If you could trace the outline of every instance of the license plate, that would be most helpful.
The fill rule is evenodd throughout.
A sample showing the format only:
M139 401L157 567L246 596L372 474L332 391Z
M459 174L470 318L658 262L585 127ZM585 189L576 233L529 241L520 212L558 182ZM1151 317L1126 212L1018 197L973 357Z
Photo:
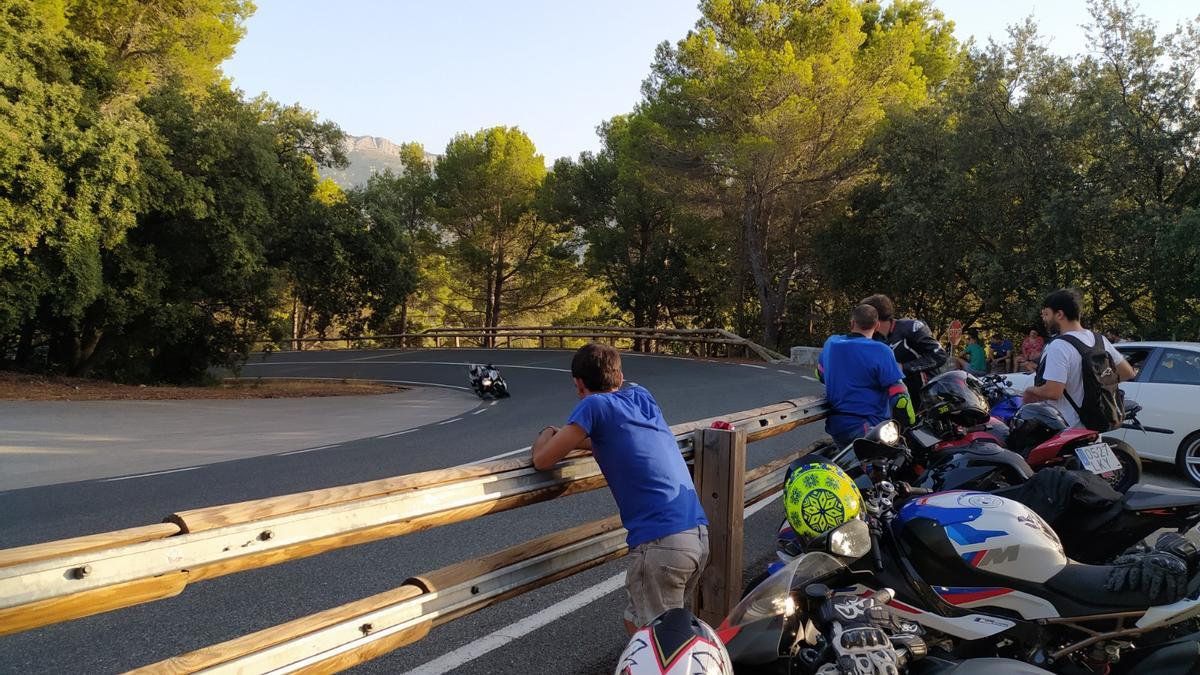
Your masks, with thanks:
M1074 451L1084 467L1095 474L1104 474L1121 469L1120 462L1107 443L1098 442L1093 444L1078 448Z

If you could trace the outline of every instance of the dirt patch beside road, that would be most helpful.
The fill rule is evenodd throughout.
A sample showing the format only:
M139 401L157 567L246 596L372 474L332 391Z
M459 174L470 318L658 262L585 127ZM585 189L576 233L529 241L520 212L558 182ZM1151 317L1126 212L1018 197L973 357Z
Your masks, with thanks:
M302 380L253 380L227 381L216 385L195 387L126 385L90 379L48 376L0 371L0 400L24 400L28 401L51 400L68 401L115 400L259 399L352 396L394 393L405 388L390 385L357 381Z

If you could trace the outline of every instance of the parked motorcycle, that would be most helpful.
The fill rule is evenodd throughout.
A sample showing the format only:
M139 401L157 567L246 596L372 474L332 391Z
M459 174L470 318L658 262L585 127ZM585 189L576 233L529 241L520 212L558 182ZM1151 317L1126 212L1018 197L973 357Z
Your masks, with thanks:
M1125 442L1114 438L1101 438L1099 433L1085 429L1071 428L1054 406L1043 402L1021 405L1006 423L992 416L992 400L998 396L993 385L991 399L983 381L962 371L951 371L933 378L922 391L923 408L920 412L917 430L912 436L915 444L937 451L984 442L994 443L1020 454L1035 471L1052 465L1071 469L1085 469L1103 477L1115 489L1123 492L1140 480L1141 462L1135 450ZM1140 406L1130 400L1126 413L1133 424ZM1010 398L1001 401L1007 409L1013 404Z
M470 364L468 368L470 386L481 399L489 395L495 398L504 398L510 395L505 381L496 368L490 364L483 365L477 364Z
M847 581L858 595L870 597L884 588L896 589L888 604L899 616L919 624L950 653L1012 657L1060 672L1192 672L1200 670L1200 651L1194 643L1174 652L1171 625L1200 616L1200 561L1193 548L1187 561L1165 550L1150 551L1107 565L1089 565L1069 560L1056 533L1036 513L1018 502L991 494L960 491L935 494L894 480L894 467L906 460L906 449L876 432L854 442L855 457L867 467L862 483L872 555L849 565L858 577ZM1151 577L1126 577L1127 566L1145 564L1140 570L1163 571L1162 585L1138 586ZM1114 584L1114 579L1129 579L1129 584Z
M1045 670L1010 659L994 658L957 658L925 642L925 631L915 622L900 619L887 604L895 598L892 590L884 588L867 596L833 589L854 575L851 566L870 552L872 544L868 526L863 520L852 520L818 541L811 552L793 560L748 594L723 621L717 631L734 665L759 671L820 675L910 673L915 675L986 674L1046 674Z
M1060 534L1068 556L1075 561L1094 563L1110 561L1131 546L1163 529L1186 533L1200 523L1200 491L1136 484L1122 493L1115 491L1105 482L1089 477L1090 472L1055 467L1035 473L1020 455L990 442L978 442L942 450L935 450L907 442L918 428L901 435L898 425L893 422L877 426L872 432L887 443L904 449L889 468L891 478L925 491L969 490L987 492L1019 501L1050 520L1052 525ZM833 459L854 477L862 473L852 443ZM780 550L784 552L794 535L785 520L779 531ZM1056 489L1056 484L1073 483Z

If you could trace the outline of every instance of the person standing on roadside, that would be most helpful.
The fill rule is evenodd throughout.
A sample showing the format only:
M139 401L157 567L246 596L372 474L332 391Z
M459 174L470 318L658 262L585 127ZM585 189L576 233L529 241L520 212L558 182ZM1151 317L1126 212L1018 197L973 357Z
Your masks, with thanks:
M1084 329L1081 323L1081 303L1076 293L1066 289L1060 289L1045 297L1041 311L1042 318L1049 334L1058 336L1045 346L1035 377L1035 385L1026 389L1023 395L1023 402L1047 401L1057 408L1071 426L1107 431L1120 424L1120 405L1122 398L1116 386L1118 382L1132 379L1135 375L1132 367L1107 339L1098 333Z
M844 335L834 335L827 340L819 357L818 374L826 389L826 395L831 410L826 419L826 430L840 448L863 436L871 427L889 419L896 419L907 424L915 423L915 415L901 368L886 345L872 339L878 320L877 310L871 305L861 304L853 311L850 332Z
M873 338L888 345L902 369L906 386L911 397L918 402L921 390L931 377L937 374L949 359L949 355L939 342L933 337L927 325L920 320L909 318L895 319L895 305L887 295L876 294L863 299L862 304L873 306L878 314L878 325Z
M630 561L625 578L629 603L624 615L626 629L631 635L669 609L682 608L695 587L709 557L707 521L686 464L657 403L645 388L632 384L622 390L623 376L619 351L610 346L593 343L580 348L572 358L571 373L579 401L562 428L545 427L532 445L533 464L539 471L551 468L575 448L590 450L607 481L627 533Z

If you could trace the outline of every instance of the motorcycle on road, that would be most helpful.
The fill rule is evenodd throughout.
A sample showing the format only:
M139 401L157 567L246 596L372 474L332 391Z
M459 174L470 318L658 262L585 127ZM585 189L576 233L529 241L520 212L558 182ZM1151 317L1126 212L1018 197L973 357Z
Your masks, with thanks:
M495 367L490 364L483 365L479 364L468 365L469 383L472 389L481 399L490 396L494 398L504 398L510 395L506 382Z

